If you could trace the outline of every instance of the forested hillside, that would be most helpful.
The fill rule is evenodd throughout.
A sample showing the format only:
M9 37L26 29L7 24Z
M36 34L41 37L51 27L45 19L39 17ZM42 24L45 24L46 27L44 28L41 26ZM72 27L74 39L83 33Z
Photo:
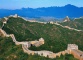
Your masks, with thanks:
M83 18L77 18L79 19L74 19L74 20L67 22L66 22L59 23L65 26L70 26L68 27L75 28L81 30L83 30Z
M0 36L0 60L62 60L66 59L71 60L71 59L76 60L78 59L76 59L71 55L67 55L59 57L58 57L55 59L51 59L43 57L36 55L31 56L33 55L29 55L25 53L24 53L21 47L21 45L17 46L14 44L11 38L1 38Z
M76 44L80 47L78 48L83 51L83 43L82 45L83 41L83 32L79 32L72 30L67 29L60 26L58 26L54 24L50 24L48 23L46 24L34 22L30 22L26 21L21 18L14 18L13 17L9 18L9 19L3 28L3 30L4 30L9 34L14 34L17 40L20 41L27 41L36 40L40 38L41 37L45 39L45 44L39 47L32 47L29 49L34 50L47 50L52 51L56 53L57 52L62 51L67 49L67 45L70 44ZM24 60L22 59L31 60L48 60L46 59L50 60L54 60L52 59L50 59L38 56L37 55L33 56L23 53L21 46L15 46L15 45L10 38L1 38L0 41L0 45L2 49L0 51L4 51L5 52L0 52L1 54L0 53L0 59L3 59L4 60L4 58L7 59L9 54L9 59L12 59L13 60L13 58L18 60ZM74 59L72 55L65 55L67 56L62 56L59 58L54 59L57 60L66 60L64 59L71 60L77 60L75 59ZM1 56L2 56L4 57L1 58ZM15 57L17 58L14 58Z
M44 24L40 23L42 24L36 22L32 23L24 20L20 18L9 18L8 23L7 21L7 25L6 23L3 29L9 34L11 33L12 35L12 33L15 34L17 40L20 41L26 41L38 39L41 37L45 39L45 44L41 46L38 48L35 49L42 50L49 50L55 52L57 52L65 50L67 48L67 44L71 44L70 43L74 44L74 43L78 45L80 50L83 50L83 43L82 45L83 41L82 39L83 33L83 32L79 32L72 30L71 30L64 28L61 27L56 25L47 23L48 24Z

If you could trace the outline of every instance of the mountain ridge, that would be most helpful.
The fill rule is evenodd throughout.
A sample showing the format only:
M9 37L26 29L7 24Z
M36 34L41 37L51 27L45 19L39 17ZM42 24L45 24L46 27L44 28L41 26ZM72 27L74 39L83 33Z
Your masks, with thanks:
M39 18L37 17L42 17L42 16L46 17L50 16L48 17L60 18L64 18L66 16L70 16L68 17L73 18L83 16L83 12L81 11L83 11L83 7L77 7L73 5L70 4L60 7L55 6L51 7L47 7L37 8L33 9L35 8L25 8L12 10L6 9L0 9L0 15L1 13L0 18L6 16L8 16L12 14L16 14L16 13L21 16L26 17L30 17L30 18L34 17Z

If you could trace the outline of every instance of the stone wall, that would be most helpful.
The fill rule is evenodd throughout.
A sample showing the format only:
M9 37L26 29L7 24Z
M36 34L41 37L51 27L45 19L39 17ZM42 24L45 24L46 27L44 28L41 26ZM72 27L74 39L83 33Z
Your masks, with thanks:
M82 60L83 58L83 52L79 50L73 49L72 51L71 49L71 54L76 58Z
M0 36L5 37L9 37L9 36L4 30L0 29Z
M78 46L75 44L68 44L68 46L67 50L77 49L78 51Z
M28 41L24 42L20 42L16 41L14 34L7 34L4 30L0 29L0 31L3 35L3 36L7 37L11 37L13 41L13 43L14 41L16 45L20 45L21 44L24 52L28 54L35 55L33 54L38 54L38 55L50 58L56 58L57 56L60 57L62 53L62 55L69 54L75 55L73 56L76 58L82 60L83 58L83 52L79 50L78 51L78 46L74 44L68 44L68 46L67 50L56 53L52 53L54 52L44 50L40 51L34 51L27 49L32 46L30 45L33 44L34 46L39 46L43 44L44 44L44 39L42 38L39 39L39 41L32 41L26 42ZM38 44L39 45L37 45L37 44Z
M44 39L42 38L40 38L39 41L35 40L36 41L30 41L28 42L34 46L38 47L42 45L43 43L44 45Z
M40 51L34 51L27 49L32 46L31 45L31 44L37 47L45 43L43 38L40 38L39 41L35 40L36 41L31 41L27 42L29 41L23 42L18 42L15 37L14 34L7 34L4 30L0 29L0 35L2 35L4 37L11 37L13 41L16 45L20 45L21 44L24 52L28 54L35 55L33 54L38 54L38 55L50 58L56 58L57 56L60 57L62 53L62 55L69 54L75 55L74 56L74 57L79 59L82 60L83 60L83 52L79 50L78 51L78 46L75 44L68 44L68 46L67 50L56 53L52 53L54 52L44 50ZM13 17L17 18L19 16L16 15ZM56 24L61 26L63 27L65 27L57 23ZM3 22L3 24L4 24L4 23Z

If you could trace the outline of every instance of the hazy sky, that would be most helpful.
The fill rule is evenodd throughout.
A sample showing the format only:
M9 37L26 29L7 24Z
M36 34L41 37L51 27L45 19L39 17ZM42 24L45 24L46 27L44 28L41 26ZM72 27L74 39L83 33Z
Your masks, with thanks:
M6 9L19 9L25 7L25 8L29 7L33 8L44 7L57 6L63 6L69 4L71 4L79 7L83 7L83 0L0 0L0 9L3 9L1 8Z

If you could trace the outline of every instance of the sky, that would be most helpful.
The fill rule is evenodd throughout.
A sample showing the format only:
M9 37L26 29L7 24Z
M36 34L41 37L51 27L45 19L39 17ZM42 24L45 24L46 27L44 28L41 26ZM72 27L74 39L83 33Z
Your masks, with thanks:
M64 6L68 4L74 5L78 7L83 7L83 0L0 0L0 9L15 9L28 8L28 7L33 8L44 7L57 6Z

